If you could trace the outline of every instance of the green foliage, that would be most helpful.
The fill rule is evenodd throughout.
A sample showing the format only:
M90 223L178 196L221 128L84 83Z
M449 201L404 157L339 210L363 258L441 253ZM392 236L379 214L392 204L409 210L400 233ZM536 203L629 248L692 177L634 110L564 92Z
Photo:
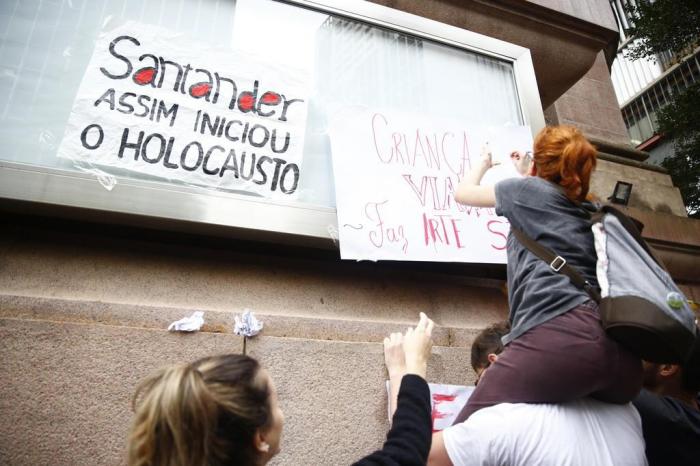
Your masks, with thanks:
M657 0L653 2L646 0L639 0L637 6L629 5L625 8L635 20L632 28L628 30L628 35L633 36L637 39L628 49L626 56L631 59L649 58L655 55L670 51L675 54L680 54L691 51L697 45L700 34L700 0Z
M688 212L694 217L700 218L700 82L696 82L679 95L668 105L658 112L659 131L668 137L673 139L675 154L662 162L662 166L668 170L672 177L675 185L679 188L684 199Z
M627 33L637 39L628 47L627 57L631 59L652 58L656 55L669 51L681 59L690 54L700 43L700 0L637 0L637 6L628 6L627 10L634 19L634 27ZM672 102L658 112L659 132L673 141L675 154L662 162L662 166L668 170L675 184L680 190L690 216L700 218L700 83L696 82L685 90L674 95Z

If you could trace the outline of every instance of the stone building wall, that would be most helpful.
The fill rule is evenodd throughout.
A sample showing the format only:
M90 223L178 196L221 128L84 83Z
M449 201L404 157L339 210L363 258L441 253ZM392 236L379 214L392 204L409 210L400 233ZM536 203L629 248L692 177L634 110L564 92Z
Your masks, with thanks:
M187 361L218 352L246 353L259 358L275 379L286 418L282 454L272 463L282 465L345 465L380 446L388 426L381 340L388 333L405 329L424 310L439 324L429 371L430 381L461 384L474 382L467 355L474 336L482 327L506 317L505 267L341 262L335 250L273 247L248 241L161 232L153 221L148 229L53 218L57 213L45 209L40 215L27 215L22 205L9 211L3 202L3 226L0 230L0 354L5 362L0 367L0 465L110 465L123 463L127 431L131 418L130 400L138 380L167 363ZM624 145L622 121L614 115L603 51L618 36L605 14L608 1L523 1L387 0L379 3L531 48L542 101L549 117L581 126L588 134L613 144ZM615 155L601 160L593 185L600 197L611 194L616 179L635 183L632 208L648 216L649 234L665 248L690 291L699 289L688 269L700 249L694 238L697 228L682 217L682 204L667 175ZM262 335L247 340L232 334L233 317L249 307L266 323ZM166 332L167 324L197 310L205 311L206 326L193 336ZM668 215L680 223L666 229Z

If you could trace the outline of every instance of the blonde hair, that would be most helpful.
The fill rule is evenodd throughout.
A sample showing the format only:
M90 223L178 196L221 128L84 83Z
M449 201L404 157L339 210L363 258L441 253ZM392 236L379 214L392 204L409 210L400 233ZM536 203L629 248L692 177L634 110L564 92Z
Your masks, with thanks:
M224 355L201 359L191 364L182 364L166 367L140 383L133 400L135 418L129 435L128 462L129 466L187 466L252 465L258 463L259 455L254 445L254 436L258 429L265 429L271 421L270 402L270 391L267 379L260 376L260 366L256 360L244 355Z
M540 131L535 138L533 148L533 158L537 171L537 175L561 186L568 198L574 201L584 201L588 196L591 176L597 162L597 150L583 135L579 130L572 126L562 125L560 126L547 126Z

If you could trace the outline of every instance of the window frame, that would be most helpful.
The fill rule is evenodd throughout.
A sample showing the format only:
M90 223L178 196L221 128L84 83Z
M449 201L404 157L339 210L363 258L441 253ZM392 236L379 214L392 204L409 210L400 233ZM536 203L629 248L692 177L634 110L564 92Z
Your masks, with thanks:
M322 206L252 197L187 186L172 185L165 182L144 181L120 178L112 190L105 189L89 174L0 160L0 198L13 201L25 201L31 211L31 205L46 207L57 206L104 212L106 218L115 213L123 224L125 214L129 224L152 225L161 221L163 228L180 229L176 226L197 224L206 231L206 227L223 227L234 234L244 232L260 238L283 242L285 237L302 237L311 244L334 241L337 228L336 208ZM343 17L506 61L512 63L519 108L525 124L530 126L534 135L545 123L532 61L529 49L402 11L361 0L281 0L284 3Z

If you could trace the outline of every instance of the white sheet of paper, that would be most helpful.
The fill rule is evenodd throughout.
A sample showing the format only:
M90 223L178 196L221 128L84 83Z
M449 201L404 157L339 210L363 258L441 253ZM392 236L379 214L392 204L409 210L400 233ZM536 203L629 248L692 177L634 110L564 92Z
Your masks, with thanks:
M500 263L506 263L505 247L509 226L506 219L495 215L494 209L475 208L458 205L453 197L459 182L474 164L479 163L481 149L487 142L496 165L483 177L482 184L491 185L500 180L519 175L510 159L512 151L531 152L532 140L530 128L526 126L500 127L465 127L458 122L401 113L357 108L347 110L332 120L330 126L341 257L345 259L370 260L395 260Z
M243 313L240 317L237 314L234 318L234 333L241 336L250 337L256 336L262 330L264 325L262 321L259 321L251 310L245 309Z
M123 24L101 32L75 99L58 156L102 167L113 167L201 186L252 192L268 198L293 199L300 175L311 77L308 72L268 62L243 53L209 46L178 32L151 25L128 21Z
M204 313L201 311L195 311L191 316L183 318L170 324L168 327L168 331L192 332L199 331L204 323Z
M469 386L429 383L431 399L431 415L433 432L437 432L451 426L457 416L468 400L476 386ZM391 398L389 381L386 381L386 387L388 398L388 407L390 406ZM392 420L390 414L388 419Z
M442 384L433 384L429 384L431 394L433 429L434 432L440 431L452 425L455 419L468 400L475 388L474 386L466 386Z

